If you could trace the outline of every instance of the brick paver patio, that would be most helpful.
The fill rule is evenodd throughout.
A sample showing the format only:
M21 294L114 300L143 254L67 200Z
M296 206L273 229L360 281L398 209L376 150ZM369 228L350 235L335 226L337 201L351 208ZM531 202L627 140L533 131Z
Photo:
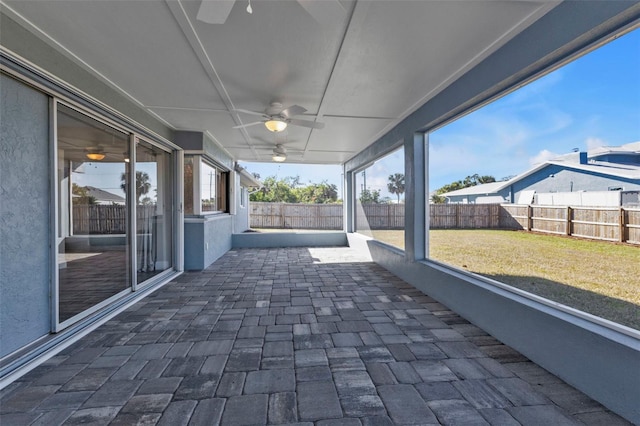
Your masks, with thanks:
M247 249L230 251L205 271L186 273L124 312L55 357L1 391L0 425L110 424L115 425L257 425L268 424L335 425L447 424L538 425L614 425L627 423L576 390L374 263L364 261L350 248Z

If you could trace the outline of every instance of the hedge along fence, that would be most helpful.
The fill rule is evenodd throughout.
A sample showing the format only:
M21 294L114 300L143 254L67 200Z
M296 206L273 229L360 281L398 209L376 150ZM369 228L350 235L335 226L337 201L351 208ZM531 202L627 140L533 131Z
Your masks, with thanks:
M431 229L517 229L587 238L640 244L640 209L622 208L605 208L550 206L503 204L431 204L429 208ZM251 202L250 227L255 228L337 230L343 229L343 206L339 204L296 204ZM356 225L358 230L383 230L404 229L404 204L358 204L356 210Z

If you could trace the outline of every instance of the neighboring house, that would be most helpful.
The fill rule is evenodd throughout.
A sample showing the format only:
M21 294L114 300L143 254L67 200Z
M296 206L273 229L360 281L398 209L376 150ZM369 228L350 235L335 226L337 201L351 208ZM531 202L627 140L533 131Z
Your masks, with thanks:
M616 147L603 147L585 152L570 153L542 163L523 173L507 181L483 184L441 194L450 203L494 203L499 202L525 204L533 203L534 195L562 193L619 191L624 193L640 191L640 141ZM590 205L610 205L609 196L595 196L584 202ZM616 199L622 200L626 198L618 195ZM571 200L576 197L564 197ZM545 200L552 199L546 196Z
M124 205L126 201L124 197L112 193L92 186L85 186L84 188L86 189L88 197L92 197L96 200L96 204L103 205L109 205L113 204Z

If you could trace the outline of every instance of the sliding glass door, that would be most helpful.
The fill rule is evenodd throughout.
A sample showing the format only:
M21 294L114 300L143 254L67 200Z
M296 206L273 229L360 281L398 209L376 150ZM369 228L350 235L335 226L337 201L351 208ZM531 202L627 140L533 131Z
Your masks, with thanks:
M57 303L53 305L57 310L56 329L61 329L99 309L146 283L152 282L152 278L174 267L174 153L139 137L56 101L57 167ZM135 188L130 186L130 182L135 182Z
M131 288L130 261L130 245L127 236L130 201L125 190L128 180L129 135L66 106L58 104L57 113L58 201L58 322L61 323L83 312L101 305L109 299Z
M136 265L137 283L140 284L173 266L173 189L173 177L171 163L171 154L143 140L137 139L136 144L136 161L135 165L136 173L136 221L137 227L136 250Z

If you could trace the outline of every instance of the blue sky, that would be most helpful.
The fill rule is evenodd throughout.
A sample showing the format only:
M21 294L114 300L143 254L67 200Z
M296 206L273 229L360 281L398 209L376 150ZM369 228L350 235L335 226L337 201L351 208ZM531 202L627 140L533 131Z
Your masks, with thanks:
M640 30L635 30L541 78L528 85L429 134L429 150L430 162L429 185L431 191L471 174L492 175L497 179L522 173L534 165L577 148L582 151L604 145L615 146L640 140ZM272 175L282 177L299 175L302 183L327 181L341 187L341 167L299 165L286 163L277 164L246 163L247 169L264 177ZM384 189L387 175L402 170L402 156L396 153L386 160L374 165L367 177L367 186L374 185L383 189L382 195L396 198Z

